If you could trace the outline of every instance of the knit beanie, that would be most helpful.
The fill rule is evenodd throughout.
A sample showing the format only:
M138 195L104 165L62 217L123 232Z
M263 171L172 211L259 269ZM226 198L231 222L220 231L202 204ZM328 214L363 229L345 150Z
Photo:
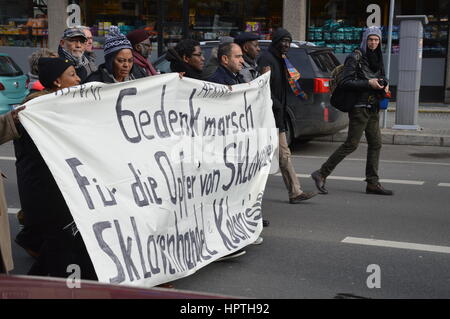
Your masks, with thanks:
M72 62L66 59L56 58L51 58L43 57L38 60L38 64L39 80L44 87L48 89L52 89L54 85L53 83L56 79L60 77L68 67L73 66Z
M276 45L279 42L285 37L289 37L292 42L292 36L290 33L290 32L283 28L278 28L277 30L273 32L272 37L272 45Z
M131 45L133 46L142 42L149 38L149 36L148 32L143 29L137 29L127 34L126 38L130 41Z
M106 56L123 49L128 49L132 50L132 47L130 41L122 34L117 26L111 26L109 32L106 36L105 38L104 51L104 55Z
M371 26L365 30L362 37L362 41L360 47L361 51L365 54L367 49L367 41L369 36L373 35L378 36L380 40L380 44L377 49L379 49L381 53L382 34L380 28L375 26Z

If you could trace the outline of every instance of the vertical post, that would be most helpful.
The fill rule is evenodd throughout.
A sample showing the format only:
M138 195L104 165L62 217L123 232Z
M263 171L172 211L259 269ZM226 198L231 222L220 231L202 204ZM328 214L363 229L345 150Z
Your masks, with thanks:
M66 23L67 15L66 11L68 4L68 0L47 0L48 30L48 49L56 50L58 46L62 36L63 32L67 27Z
M420 129L417 122L418 118L418 109L420 86L422 64L423 42L423 25L428 23L427 17L423 15L412 15L410 16L396 16L400 21L400 45L399 68L397 95L396 120L393 129L414 130Z
M387 50L386 48L387 58L386 68L385 70L387 79L389 80L390 78L390 66L391 62L392 42L393 20L394 18L395 0L390 0L390 5L389 22L388 31ZM387 128L387 110L384 110L383 117L383 128Z
M298 40L302 41L306 40L307 6L306 0L283 0L283 11L282 22L283 28L287 29L291 33L294 40Z
M183 31L182 29L183 38L186 39L190 37L189 26L189 0L183 0L183 10L182 8L183 16Z
M157 30L158 34L157 38L158 46L158 57L162 55L163 54L164 38L163 40L164 24L164 5L163 0L157 0L157 10L158 14L157 23Z

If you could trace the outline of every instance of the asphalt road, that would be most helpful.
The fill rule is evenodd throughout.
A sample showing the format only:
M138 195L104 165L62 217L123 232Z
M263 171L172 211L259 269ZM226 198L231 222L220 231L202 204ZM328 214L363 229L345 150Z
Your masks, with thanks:
M176 288L197 291L256 298L450 298L450 199L450 148L388 145L383 146L380 173L384 186L395 191L395 196L388 197L365 194L365 183L360 180L364 177L366 145L362 143L358 150L342 163L328 180L329 195L319 195L307 202L297 205L287 204L287 194L281 176L273 176L269 178L263 203L263 215L271 224L263 230L264 244L248 246L246 255L232 260L212 263L190 276L173 282ZM339 144L311 142L305 145L295 145L294 150L294 162L304 190L313 190L314 186L309 174L320 166ZM12 147L10 143L0 146L0 165L8 177L6 185L7 201L12 213L20 206L17 193ZM33 260L14 244L15 274L25 274ZM14 214L9 214L13 238L19 227Z

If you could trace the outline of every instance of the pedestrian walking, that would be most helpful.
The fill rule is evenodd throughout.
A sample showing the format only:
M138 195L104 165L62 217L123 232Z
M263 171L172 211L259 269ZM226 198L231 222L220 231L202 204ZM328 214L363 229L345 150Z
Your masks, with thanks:
M357 149L364 131L368 146L366 168L366 194L393 195L393 191L383 188L380 183L378 173L380 152L382 143L379 121L379 102L389 90L386 80L381 47L382 39L381 30L377 27L369 27L363 34L360 48L347 57L345 62L340 86L350 94L356 95L356 103L349 113L349 126L346 140L327 160L320 168L311 174L317 188L321 194L329 193L325 186L326 179L340 162L348 155Z
M266 73L270 66L271 73L270 84L273 104L272 109L274 114L276 125L279 130L279 164L284 183L288 191L289 201L290 204L298 204L315 196L318 193L312 192L304 192L302 189L291 160L291 153L286 138L287 95L290 94L289 89L300 98L305 96L305 94L298 85L297 81L300 76L299 72L295 69L289 61L287 56L292 40L291 34L283 28L279 28L272 34L272 42L267 51L262 54L258 60L258 68L261 73Z
M80 266L82 279L97 280L96 274L82 238L73 220L71 213L53 176L35 144L25 128L21 124L17 125L20 138L14 140L16 160L17 182L20 200L24 215L25 226L42 234L43 242L38 253L37 259L29 271L29 275L49 276L67 278L67 266L73 264ZM41 58L38 65L39 71L39 80L46 89L29 95L23 103L26 104L29 100L79 84L80 80L71 61L59 58Z
M8 211L4 189L3 179L6 177L1 171L0 175L0 273L7 273L14 268L10 236L10 230L8 216ZM24 107L20 107L6 114L0 116L0 144L2 144L16 138L20 137L19 133L15 125L19 123L18 116L18 112L24 109Z
M127 38L130 42L133 48L132 52L134 60L134 64L136 67L136 72L139 72L140 75L134 75L138 78L155 75L159 74L148 60L151 54L152 50L152 44L150 38L150 34L146 30L142 29L138 29L127 34Z
M184 76L195 79L201 79L202 73L204 67L205 61L202 50L198 41L190 39L184 39L179 42L174 48L169 48L166 55L166 59L170 62L170 67L172 72L176 72L180 73Z
M139 72L133 72L134 64L134 60L132 52L132 46L130 42L119 30L118 26L111 26L110 30L105 39L104 49L105 63L99 65L98 70L91 74L83 83L86 83L95 81L105 83L118 83L136 79L135 75ZM141 77L147 76L141 73Z
M75 67L77 74L80 78L82 82L92 73L93 67L89 64L92 63L88 59L84 54L86 47L87 38L84 32L80 28L74 27L65 30L62 38L59 45L58 50L59 57L66 59L72 62Z

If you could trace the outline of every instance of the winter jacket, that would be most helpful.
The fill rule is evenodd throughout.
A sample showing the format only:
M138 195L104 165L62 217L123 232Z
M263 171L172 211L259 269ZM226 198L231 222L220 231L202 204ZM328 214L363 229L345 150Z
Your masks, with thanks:
M139 78L147 76L157 75L158 73L153 66L148 60L148 59L144 57L138 52L134 50L132 52L134 60L134 64L135 68L139 73L144 75L142 76L135 77Z
M87 78L83 83L93 82L112 83L117 83L117 82L112 74L108 72L108 71L104 62L103 64L99 65L98 70L93 73L89 76ZM138 78L142 78L147 76L144 72L139 70L139 69L134 63L129 76L130 77L126 80L133 80Z
M242 76L244 80L246 83L250 82L255 79L260 75L257 69L257 63L246 55L244 55L244 60L243 69L239 72Z
M17 183L21 205L25 219L25 225L31 227L35 227L45 233L54 233L60 230L69 223L73 221L70 211L48 167L31 137L22 125L18 123L17 127L21 137L13 141L14 145L16 160ZM29 95L23 103L42 95L48 94L48 90L43 90Z
M258 60L258 68L259 72L262 72L263 68L267 66L271 67L271 77L270 79L271 95L273 103L272 108L274 115L277 128L282 132L286 131L286 125L285 123L287 111L287 102L288 90L290 90L287 77L287 70L283 59L278 54L277 50L271 45L269 49L262 53L262 54Z
M207 81L220 84L229 85L234 85L242 83L246 83L245 82L242 76L238 73L239 74L234 74L226 68L224 66L220 65L215 72Z
M195 69L190 65L182 60L180 56L178 54L173 48L169 48L166 54L166 58L170 63L170 67L172 72L184 72L186 77L196 79L201 79L202 75L202 72Z
M355 105L373 105L378 106L378 102L383 95L383 91L372 89L369 84L369 80L375 78L385 79L385 74L382 66L377 72L373 72L369 67L366 55L364 52L359 59L357 55L360 53L354 52L348 56L345 61L341 83L341 87L352 94L356 94L358 96L354 100L356 101Z
M17 128L21 136L14 141L16 159L17 182L21 206L24 216L24 226L35 234L39 234L39 239L44 241L40 244L39 256L27 274L32 275L59 277L67 278L67 265L75 264L80 267L81 279L97 280L97 276L81 236L77 229L70 211L60 190L53 176L35 144L23 126L19 124ZM42 95L49 94L49 91L45 90L29 95L23 103Z

